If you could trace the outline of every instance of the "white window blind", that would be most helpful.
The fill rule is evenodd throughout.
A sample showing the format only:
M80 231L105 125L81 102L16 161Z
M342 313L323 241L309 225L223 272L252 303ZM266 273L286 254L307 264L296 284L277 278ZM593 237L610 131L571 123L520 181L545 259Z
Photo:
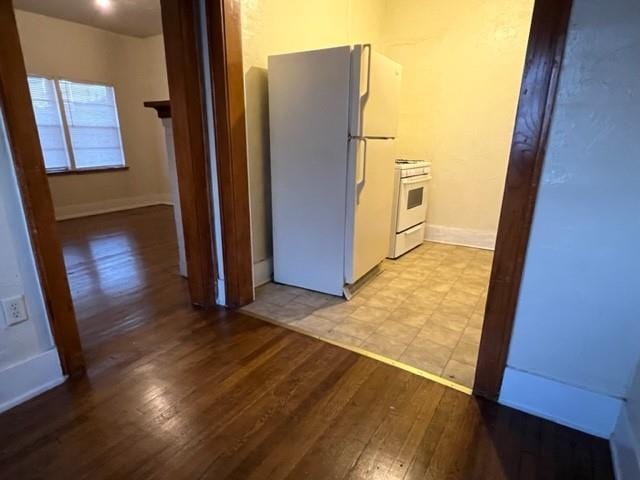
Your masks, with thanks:
M41 145L45 162L46 170L65 170L69 168L70 164L63 124L56 92L55 84L53 80L41 77L29 77L28 82L30 91Z
M112 86L30 76L29 81L33 105L47 170L76 170L125 166L124 158L114 90Z
M115 100L114 90L111 86L73 82L62 79L59 84L64 106L75 162L76 169L124 165L124 158L123 154Z

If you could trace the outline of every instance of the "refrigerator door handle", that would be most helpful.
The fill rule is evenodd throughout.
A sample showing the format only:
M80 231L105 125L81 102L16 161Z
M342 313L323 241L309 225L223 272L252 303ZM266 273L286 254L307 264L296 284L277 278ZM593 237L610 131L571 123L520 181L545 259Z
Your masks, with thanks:
M372 44L363 44L363 51L367 48L367 71L366 84L366 88L365 92L361 94L361 98L364 98L368 96L370 92L371 76L372 54Z
M362 164L361 171L361 179L356 181L356 187L357 193L356 200L359 204L360 197L360 193L365 185L366 177L367 150L367 144L368 146L367 138L361 137L357 138L357 140L362 142L363 146ZM357 155L356 157L356 163L357 161Z

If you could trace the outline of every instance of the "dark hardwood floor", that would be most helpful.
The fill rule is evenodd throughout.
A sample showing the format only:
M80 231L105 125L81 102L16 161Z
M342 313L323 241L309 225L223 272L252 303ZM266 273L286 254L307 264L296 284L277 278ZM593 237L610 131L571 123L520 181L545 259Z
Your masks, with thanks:
M235 312L191 310L185 281L177 275L177 253L171 213L168 207L154 207L69 221L60 223L67 266L89 367L86 377L74 379L0 416L0 479L152 478L315 479L612 479L610 458L606 442L504 407L476 399L398 369Z

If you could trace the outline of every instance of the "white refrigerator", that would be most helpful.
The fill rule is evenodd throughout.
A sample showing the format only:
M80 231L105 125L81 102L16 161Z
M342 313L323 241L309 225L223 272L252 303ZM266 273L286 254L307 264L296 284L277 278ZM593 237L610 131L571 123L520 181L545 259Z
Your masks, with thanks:
M343 295L345 285L353 284L382 261L388 253L392 212L395 151L394 140L397 134L401 71L399 65L372 50L371 45L355 45L312 51L270 56L268 64L274 278L276 282L336 295Z

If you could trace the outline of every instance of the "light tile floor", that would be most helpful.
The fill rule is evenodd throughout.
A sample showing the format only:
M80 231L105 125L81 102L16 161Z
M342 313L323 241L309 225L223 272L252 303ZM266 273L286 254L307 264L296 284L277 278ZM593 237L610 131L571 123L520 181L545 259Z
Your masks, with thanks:
M397 260L385 260L381 266L381 273L367 284L350 300L278 284L270 283L259 288L256 294L256 301L244 308L244 310L328 340L359 348L445 378L462 385L472 387L475 371L493 252L471 248L426 242Z

